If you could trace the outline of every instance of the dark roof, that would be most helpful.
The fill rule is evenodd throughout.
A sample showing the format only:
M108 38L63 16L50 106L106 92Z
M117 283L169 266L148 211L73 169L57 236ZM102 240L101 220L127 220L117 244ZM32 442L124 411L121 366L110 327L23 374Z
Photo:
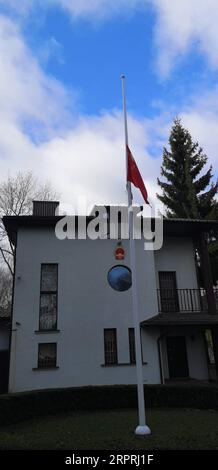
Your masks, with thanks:
M212 230L218 232L218 220L210 220L192 219L188 219L170 218L168 219L164 219L164 234L172 236L190 236L194 237L200 233L198 232L209 232Z
M164 232L164 236L184 236L193 237L197 236L201 232L208 232L213 230L218 232L218 220L201 220L179 219L164 219L164 223L163 228ZM45 227L49 226L54 227L58 221L62 219L65 216L36 216L31 215L27 216L4 216L3 219L4 224L11 242L16 245L16 240L17 232L20 227L33 227L38 228ZM78 221L79 218L83 218L85 216L75 216L75 227L77 227ZM86 219L88 224L92 219L93 221L94 216L88 216ZM155 226L155 219L152 219L153 229Z
M206 312L198 312L200 313L192 312L187 313L173 313L159 314L144 321L140 323L142 327L157 326L172 326L199 325L205 326L214 325L218 325L218 314L210 314Z

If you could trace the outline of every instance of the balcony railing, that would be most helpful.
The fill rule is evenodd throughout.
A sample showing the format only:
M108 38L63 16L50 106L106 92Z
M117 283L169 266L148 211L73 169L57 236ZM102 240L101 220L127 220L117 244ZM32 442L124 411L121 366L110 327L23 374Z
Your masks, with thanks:
M157 291L158 295L158 303L159 313L182 312L180 313L189 312L207 312L208 308L206 293L204 289L160 289ZM216 309L218 313L218 289L215 289L214 291L216 302Z

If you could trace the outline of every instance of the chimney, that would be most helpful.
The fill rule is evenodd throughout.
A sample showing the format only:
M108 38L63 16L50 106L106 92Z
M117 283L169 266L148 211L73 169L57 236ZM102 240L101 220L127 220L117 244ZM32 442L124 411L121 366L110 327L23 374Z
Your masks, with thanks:
M33 201L33 216L53 216L58 215L59 202L57 201Z

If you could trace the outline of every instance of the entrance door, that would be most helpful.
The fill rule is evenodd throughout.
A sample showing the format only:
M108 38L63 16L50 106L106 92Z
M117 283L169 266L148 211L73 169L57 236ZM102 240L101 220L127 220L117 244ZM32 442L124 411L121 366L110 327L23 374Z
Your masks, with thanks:
M168 365L169 369L169 374L170 378L184 378L189 377L188 363L186 346L185 337L181 336L176 337L170 337L166 338L167 346Z
M173 312L178 312L179 310L178 294L177 287L176 276L176 272L166 272L160 271L159 274L160 295L161 305L161 311L166 313Z

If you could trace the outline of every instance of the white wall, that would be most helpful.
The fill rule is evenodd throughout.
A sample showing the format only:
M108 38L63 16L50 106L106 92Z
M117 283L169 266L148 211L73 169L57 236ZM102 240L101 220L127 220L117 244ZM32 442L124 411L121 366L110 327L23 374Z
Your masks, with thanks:
M101 367L104 362L104 349L103 332L104 328L117 328L118 350L118 362L123 363L129 362L128 328L133 326L131 306L131 290L124 292L116 292L108 285L107 278L108 270L118 263L113 256L117 241L107 240L70 240L60 241L56 239L53 229L23 229L19 231L18 238L14 304L13 328L18 330L13 333L10 375L10 391L18 391L45 388L111 384L130 384L136 382L135 366ZM39 325L40 263L59 263L58 310L58 325L59 333L35 333ZM154 258L152 252L144 251L142 241L136 241L140 321L157 314L157 303ZM151 340L147 333L143 333L145 359L149 363L143 366L144 381L156 383L160 382L156 341ZM38 342L57 342L57 370L32 371L37 365ZM123 242L127 255L123 264L129 265L128 243Z
M198 287L193 244L191 238L187 238L180 236L182 237L166 237L164 240L164 244L162 249L155 252L156 278L157 282L157 286L159 286L159 282L158 271L176 271L177 279L177 288L180 289L197 289Z
M108 285L107 278L108 269L117 264L129 265L129 250L127 241L122 244L126 249L126 259L120 263L114 259L115 240L72 240L58 241L52 228L34 229L19 229L18 237L14 303L13 330L10 369L10 383L9 390L13 392L35 389L92 385L136 384L136 373L135 366L127 365L104 367L104 341L103 332L104 328L117 328L118 363L129 363L129 351L128 328L133 327L131 305L131 290L124 292L116 292ZM158 285L158 271L176 271L178 288L197 288L197 282L192 242L188 239L167 237L164 246L159 252L144 251L143 241L136 241L137 270L140 320L142 321L157 314L158 310L156 289ZM40 277L41 263L58 263L59 268L58 293L58 328L61 332L45 333L35 333L39 326ZM160 377L157 341L159 329L142 329L143 359L148 363L143 366L144 383L160 383ZM206 368L201 338L197 334L195 342L187 341L190 375L197 378L206 378ZM57 364L59 368L55 370L32 370L37 367L38 346L42 342L57 342Z

